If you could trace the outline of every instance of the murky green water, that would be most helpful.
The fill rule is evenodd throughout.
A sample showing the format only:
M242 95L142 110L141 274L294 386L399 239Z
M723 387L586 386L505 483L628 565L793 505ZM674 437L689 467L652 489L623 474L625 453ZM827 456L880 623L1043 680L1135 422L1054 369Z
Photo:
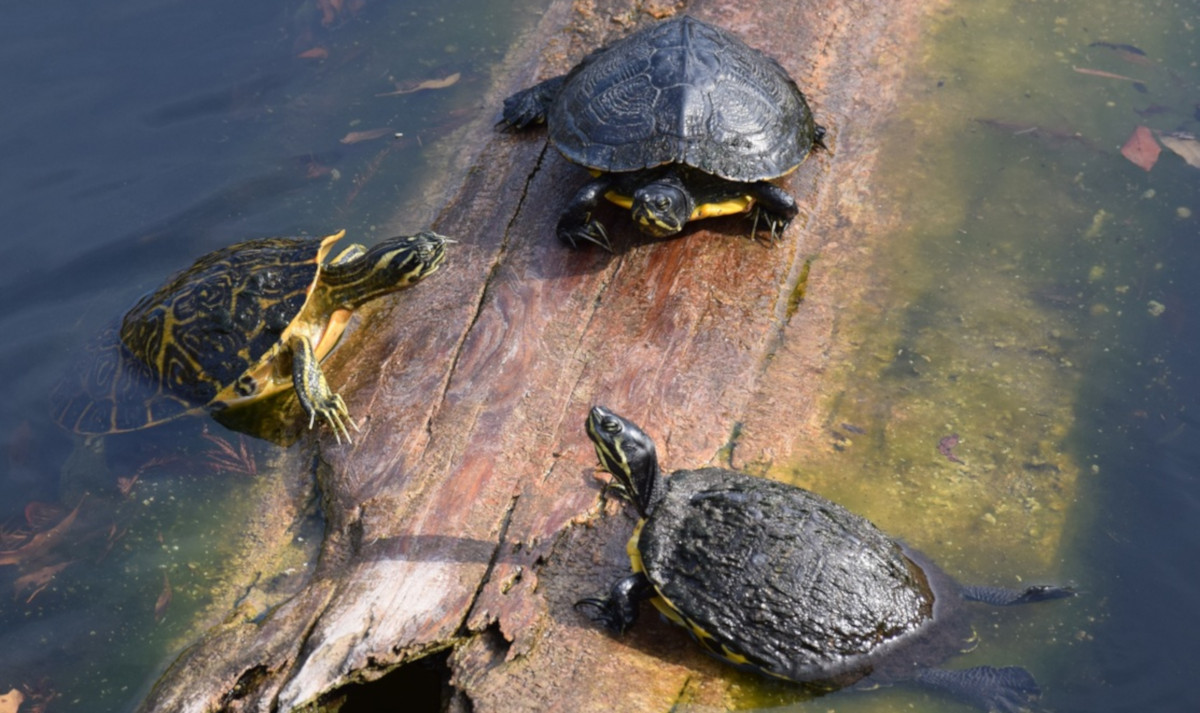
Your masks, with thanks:
M880 202L901 206L902 226L880 243L877 263L891 266L849 325L861 334L834 377L846 385L829 405L828 446L793 467L796 480L860 511L931 555L965 581L1014 585L1015 578L1074 582L1084 596L1044 606L979 613L980 648L949 665L1024 664L1039 677L1048 708L1061 711L1195 711L1200 702L1193 680L1197 598L1198 428L1198 170L1167 150L1147 173L1118 152L1137 125L1160 131L1197 130L1199 7L1195 2L950 2L932 24L923 64L890 131ZM303 582L321 525L312 501L311 472L266 474L279 451L200 421L144 436L106 440L101 452L66 437L46 417L45 397L75 347L164 276L204 252L252 235L329 232L340 227L364 242L427 225L442 203L429 190L448 155L436 145L481 108L477 98L515 31L534 19L531 11L477 4L374 3L327 17L319 3L222 1L202 4L137 1L85 8L57 3L23 6L0 31L5 66L23 68L0 77L3 206L0 372L9 397L0 413L0 552L25 545L69 518L71 540L46 539L0 570L0 694L16 685L55 699L53 710L125 710L197 626L230 615L254 618ZM842 693L796 704L794 692L744 677L745 701L817 711L966 710L913 689Z

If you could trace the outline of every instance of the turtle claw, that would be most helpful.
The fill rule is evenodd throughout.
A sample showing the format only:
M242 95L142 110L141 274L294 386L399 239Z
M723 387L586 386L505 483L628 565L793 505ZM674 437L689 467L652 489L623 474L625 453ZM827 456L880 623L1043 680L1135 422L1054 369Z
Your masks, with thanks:
M340 446L343 436L347 444L353 443L347 424L357 432L361 430L350 415L343 399L339 394L330 394L328 398L323 400L320 404L314 404L309 414L310 416L309 428L313 429L316 425L316 421L318 416L329 425L335 436L335 439Z
M581 612L591 620L602 625L607 629L618 634L623 634L627 626L614 600L607 598L590 597L578 600L572 607L579 611L586 607L594 608L594 613Z
M785 217L771 211L759 207L754 209L753 222L751 236L757 238L758 232L758 228L760 221L764 223L769 233L768 241L772 244L782 239L783 233L791 223L791 218Z
M596 245L610 253L614 252L605 228L603 224L595 220L590 220L582 225L572 228L560 226L558 232L559 239L572 248L579 248L581 243L590 243Z

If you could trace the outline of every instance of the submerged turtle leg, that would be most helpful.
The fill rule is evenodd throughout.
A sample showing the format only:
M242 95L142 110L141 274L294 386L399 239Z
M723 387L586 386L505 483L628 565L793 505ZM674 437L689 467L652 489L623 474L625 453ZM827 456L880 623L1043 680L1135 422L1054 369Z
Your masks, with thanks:
M346 423L357 431L358 427L351 417L342 398L330 389L308 339L296 336L290 339L289 344L293 359L292 365L293 381L296 393L303 408L310 417L309 429L313 428L318 415L327 422L335 433L335 437L340 444L343 435L347 442L352 442Z
M580 241L591 242L612 253L612 248L603 224L593 219L592 214L602 201L605 195L612 186L614 180L609 176L605 175L596 178L583 186L575 195L558 221L556 230L558 238L574 249Z
M607 628L621 635L638 619L640 601L653 597L654 593L652 585L644 573L640 572L617 580L613 585L607 598L585 598L576 602L574 606L577 610L583 607L591 607L596 610L595 615L588 615L592 620L602 624Z
M777 239L787 227L798 212L798 207L793 197L781 188L767 181L754 182L747 185L746 193L755 199L755 204L752 210L754 214L754 226L752 230L756 233L759 220L763 220L769 229L771 240Z
M1025 669L1014 666L1000 668L987 666L959 670L925 669L919 671L914 679L918 683L944 692L989 712L1016 713L1029 710L1029 706L1040 696L1040 690L1033 676Z
M1006 606L1046 601L1074 596L1075 592L1072 588L1049 585L1035 585L1022 590L1016 590L998 587L976 586L966 586L961 588L961 595L967 600L998 606Z
M522 130L534 124L544 123L550 106L557 97L566 79L566 74L546 80L512 95L505 100L502 117L503 123L516 130Z

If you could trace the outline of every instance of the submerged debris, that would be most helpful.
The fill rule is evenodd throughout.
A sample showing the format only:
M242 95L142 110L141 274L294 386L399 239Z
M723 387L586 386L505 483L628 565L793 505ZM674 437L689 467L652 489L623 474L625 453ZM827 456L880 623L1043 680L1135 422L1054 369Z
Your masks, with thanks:
M1150 171L1158 159L1161 150L1150 129L1144 126L1138 126L1122 147L1121 154L1134 164L1146 171Z
M956 433L943 437L938 444L938 451L950 461L954 463L963 464L964 462L953 453L953 448L959 443L959 437Z

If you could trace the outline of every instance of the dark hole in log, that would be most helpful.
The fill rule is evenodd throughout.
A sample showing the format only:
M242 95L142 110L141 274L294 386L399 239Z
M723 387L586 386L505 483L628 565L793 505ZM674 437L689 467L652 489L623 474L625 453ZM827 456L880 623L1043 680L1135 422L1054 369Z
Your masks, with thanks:
M399 667L372 682L352 684L342 688L334 695L342 699L338 709L340 713L372 713L385 710L403 710L409 713L440 713L448 708L453 691L449 682L451 672L448 663L451 648L441 652L423 657Z

